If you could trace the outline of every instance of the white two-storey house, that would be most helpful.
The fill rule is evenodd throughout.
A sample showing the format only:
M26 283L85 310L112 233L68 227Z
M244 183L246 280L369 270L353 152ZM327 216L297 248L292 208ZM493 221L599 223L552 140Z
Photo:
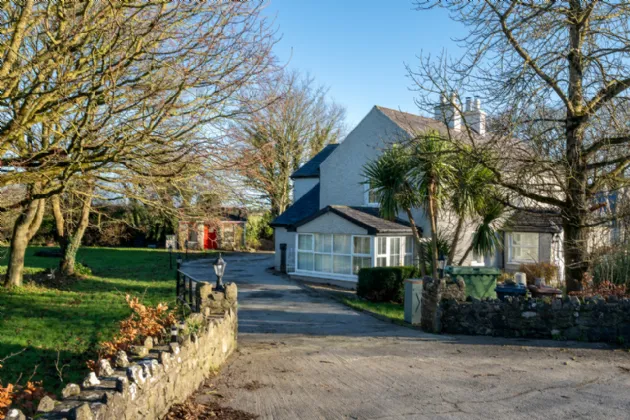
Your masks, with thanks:
M395 221L380 218L378 203L365 182L363 174L365 164L378 158L381 153L394 142L404 142L416 133L431 129L444 130L445 126L438 114L444 115L444 109L436 106L436 118L427 118L382 107L375 106L340 144L329 145L293 174L293 204L272 222L275 232L275 268L313 281L319 281L353 287L357 280L357 272L364 267L412 265L414 258L414 243L411 230L405 215L401 213ZM486 265L515 270L522 262L549 261L561 265L560 237L561 233L559 218L552 210L547 215L520 213L513 214L504 235L505 248L495 255L481 256L470 255L466 263L476 260ZM485 134L485 117L478 100L468 100L464 109L466 121L480 135ZM428 220L423 209L414 209L413 214L418 227L424 232L429 232ZM454 226L454 218L444 211L439 220L440 231L447 232ZM466 231L458 248L461 255L469 246L473 231L471 225ZM462 123L458 118L452 118L447 122L451 130L457 131Z

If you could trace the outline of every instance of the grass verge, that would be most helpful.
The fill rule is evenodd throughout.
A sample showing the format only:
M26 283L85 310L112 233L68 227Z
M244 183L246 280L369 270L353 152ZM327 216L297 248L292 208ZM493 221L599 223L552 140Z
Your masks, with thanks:
M0 360L12 354L18 354L6 360L0 370L1 383L23 383L27 380L42 381L46 390L58 393L68 382L80 382L87 372L85 362L95 356L98 343L110 339L117 330L118 322L128 316L131 312L125 301L125 294L140 296L143 303L152 304L168 302L172 307L175 301L175 254L170 268L168 251L152 249L96 248L82 248L78 254L77 261L91 268L93 274L62 288L53 288L31 285L20 288L6 289L0 287ZM26 257L26 272L32 274L44 269L58 266L58 258L36 257L34 252L45 248L29 247ZM0 273L6 273L7 250L0 248ZM214 253L195 253L193 258L210 257Z
M404 325L404 306L400 304L390 303L379 303L371 302L355 297L341 297L339 300L346 305L352 308L373 313L385 318L397 324Z

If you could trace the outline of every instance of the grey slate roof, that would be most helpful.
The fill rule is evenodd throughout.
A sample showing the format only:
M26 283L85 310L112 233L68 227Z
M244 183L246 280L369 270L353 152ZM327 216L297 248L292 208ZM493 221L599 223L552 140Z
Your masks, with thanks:
M330 144L325 147L317 154L292 174L290 178L310 178L314 177L318 178L320 173L320 165L336 148L339 144Z
M319 209L320 185L318 184L301 197L281 214L273 220L270 224L273 227L289 227L298 222L316 213Z
M375 107L401 128L412 135L431 129L441 132L447 131L444 123L435 119L404 112L376 105Z
M377 109L399 127L406 132L412 137L414 137L429 130L434 130L446 137L450 137L464 142L469 143L471 134L476 141L484 141L485 136L480 136L475 133L469 133L465 130L457 131L452 129L448 129L444 122L436 119L413 114L392 109L376 105L375 108ZM515 138L512 142L520 144ZM515 153L511 151L512 155Z
M326 213L333 213L345 219L358 226L365 228L370 235L387 234L395 234L408 235L412 234L411 228L408 222L402 220L397 218L394 222L381 218L379 214L379 209L374 207L351 207L347 206L331 205L294 224L294 229L317 218Z
M548 210L532 209L527 211L523 210L517 210L508 218L502 230L506 231L525 232L558 233L562 231L562 220L558 210Z

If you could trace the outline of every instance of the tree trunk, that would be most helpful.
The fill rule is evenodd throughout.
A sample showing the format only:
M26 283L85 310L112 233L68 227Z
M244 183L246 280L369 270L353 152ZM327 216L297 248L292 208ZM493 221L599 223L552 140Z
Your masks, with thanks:
M55 195L51 197L51 205L54 218L55 222L55 238L59 245L62 255L64 255L67 247L67 239L65 233L65 219L62 212L60 199L60 195Z
M586 165L584 161L583 149L584 123L587 117L568 115L566 131L567 143L566 159L567 163L566 186L567 184L566 205L562 210L562 214L564 234L564 251L565 273L567 292L580 290L580 284L584 275L589 270L587 243L588 232L585 226L588 214L587 186L588 186Z
M454 261L457 249L457 248L464 222L464 217L459 217L454 234L450 249L447 264L452 265Z
M569 27L569 39L570 43L567 58L569 63L568 82L568 99L571 105L567 108L565 132L566 136L566 205L562 210L564 234L564 243L565 275L567 292L580 290L580 283L589 267L587 252L587 231L584 226L588 215L587 194L587 172L583 147L585 130L589 117L588 112L584 107L583 89L584 65L584 58L582 53L583 41L582 32L589 23L575 21ZM580 16L583 12L580 2L573 1L569 3L572 15Z
M436 185L434 180L431 180L429 187L429 195L428 199L429 215L431 227L432 243L431 259L432 265L432 277L436 280L438 280L438 273L437 269L438 257L438 249L437 226L437 208L435 200L435 193Z
M23 274L26 250L29 242L36 233L41 225L43 218L45 207L45 200L39 199L30 202L24 211L20 215L16 221L14 227L10 246L8 267L4 285L8 287L13 286L20 287L23 283Z
M407 208L406 211L412 231L413 235L415 239L417 251L416 251L419 258L419 264L420 270L422 277L426 276L426 261L424 249L424 245L421 240L419 232L410 208Z
M589 269L587 242L588 235L586 229L582 226L586 217L586 213L577 208L570 208L565 209L565 217L563 222L564 236L564 249L565 277L567 292L576 291L580 290L582 280Z
M472 250L473 246L473 244L471 243L460 260L458 264L460 266L462 266L465 260L469 254Z
M61 273L67 276L73 275L75 271L76 256L81 244L85 231L89 224L89 217L91 209L92 194L94 190L94 186L90 186L83 200L80 219L76 229L71 235L66 230L65 247L60 265Z

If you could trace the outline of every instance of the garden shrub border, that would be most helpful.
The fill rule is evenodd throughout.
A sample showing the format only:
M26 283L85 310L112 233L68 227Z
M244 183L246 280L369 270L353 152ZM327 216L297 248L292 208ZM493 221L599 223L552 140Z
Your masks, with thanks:
M399 267L374 267L361 269L358 274L357 292L357 296L373 302L384 302L403 303L404 299L404 280L415 277L418 271L415 267L409 266L401 266Z

